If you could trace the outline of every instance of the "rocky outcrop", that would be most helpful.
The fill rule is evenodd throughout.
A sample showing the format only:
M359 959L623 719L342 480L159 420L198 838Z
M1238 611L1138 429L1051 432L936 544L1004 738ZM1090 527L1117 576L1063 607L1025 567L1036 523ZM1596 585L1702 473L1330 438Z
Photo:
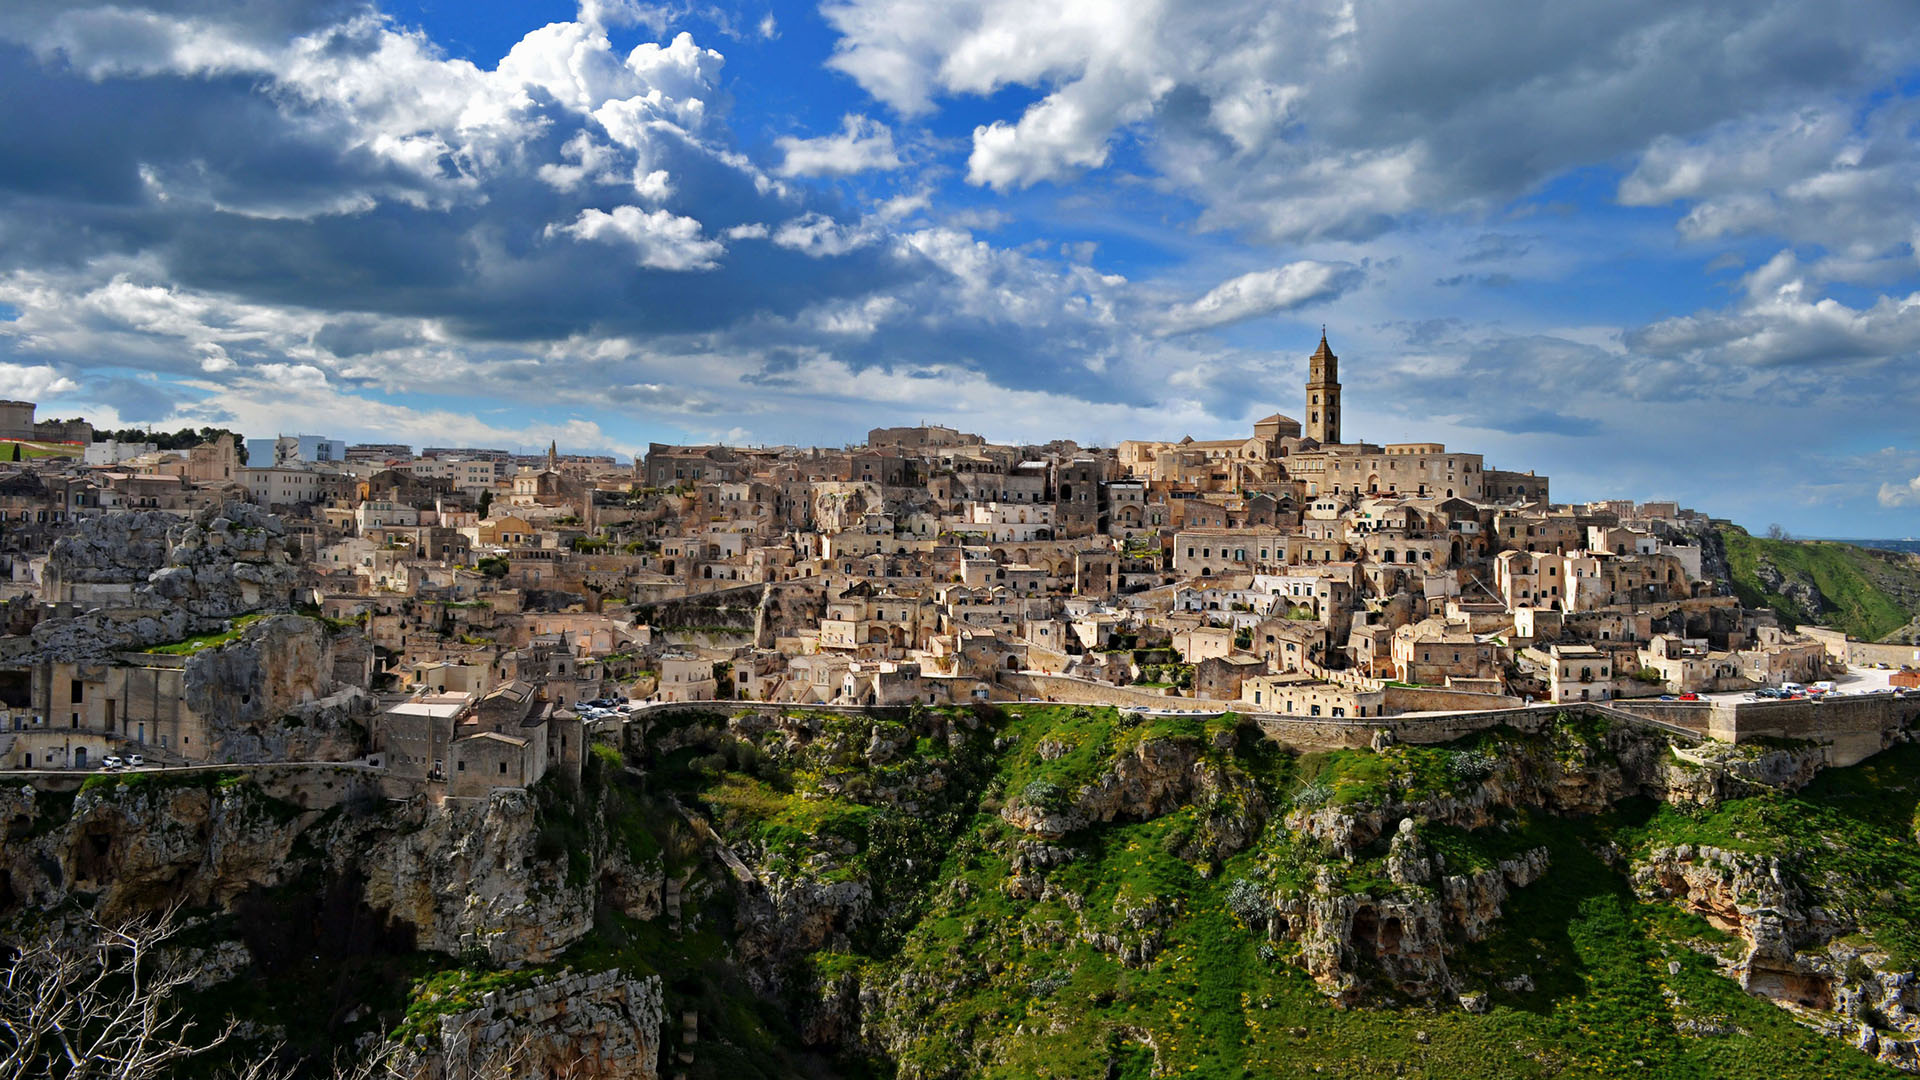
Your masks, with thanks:
M129 592L146 583L152 574L166 564L171 545L170 532L183 522L178 515L159 510L133 510L120 513L93 515L78 518L67 533L52 544L42 580L50 599L60 600L87 591L79 586L123 585Z
M1906 1071L1920 1071L1920 976L1909 970L1888 970L1889 956L1843 939L1857 928L1814 902L1786 862L1779 858L1703 845L1681 845L1657 849L1633 867L1632 884L1642 897L1675 902L1740 938L1744 950L1726 969L1746 991L1771 999L1812 1025Z
M634 978L617 969L587 974L566 973L513 990L487 992L476 1008L439 1017L432 1033L418 1035L395 1056L395 1074L425 1080L461 1080L473 1076L561 1076L584 1080L654 1080L658 1075L660 1040L664 1015L661 979L656 975Z
M1785 746L1752 743L1736 745L1709 741L1695 747L1675 747L1672 761L1665 763L1665 797L1667 802L1712 805L1726 799L1751 795L1758 787L1787 792L1796 791L1810 783L1827 764L1827 749L1821 745Z
M362 874L368 905L415 929L417 946L446 954L482 950L498 965L547 962L591 930L594 902L593 879L572 880L567 859L549 860L536 856L540 813L533 797L521 789L497 789L483 800L449 800L442 805L421 807L419 827L361 835L354 822L344 821L324 840L334 874Z
M166 565L151 575L142 593L165 605L184 608L199 616L224 619L254 610L289 608L300 576L298 541L287 538L281 521L263 508L248 503L230 502L221 507L202 510L194 519L169 531Z
M1818 621L1821 614L1832 606L1811 578L1798 571L1788 574L1766 558L1762 557L1756 563L1754 574L1758 582L1769 592L1783 597L1805 621Z
M202 773L185 782L117 783L79 793L68 812L59 797L27 788L0 790L0 916L78 902L104 918L118 918L179 905L232 910L248 893L307 880L350 879L362 882L364 902L391 922L409 928L418 947L452 955L480 949L505 966L546 962L591 930L595 879L569 880L569 861L537 858L538 811L530 795L506 788L483 800L452 800L441 806L389 804L372 792L351 796L335 811L310 810L270 795L254 783Z
M1145 739L1116 755L1093 781L1070 793L1039 783L1017 793L1002 807L1001 816L1008 824L1044 841L1056 841L1096 823L1151 819L1193 803L1208 808L1204 829L1196 839L1197 849L1182 855L1214 860L1244 848L1267 818L1267 803L1244 773L1228 767L1218 753L1212 754L1197 739ZM1217 752L1232 746L1236 732L1222 730L1211 749Z
M356 725L372 715L378 702L358 687L334 689L333 636L319 620L293 615L276 615L250 625L237 640L192 655L184 672L185 705L208 723L214 758L233 762L343 760L358 757L363 749Z
M189 521L157 510L83 517L52 549L47 566L48 597L58 599L112 596L112 608L42 621L32 631L32 653L58 661L104 660L114 652L176 641L193 633L219 630L227 619L258 610L289 609L301 575L298 542L287 537L280 521L262 508L241 501L204 509Z
M0 846L1 897L9 893L19 907L50 909L77 898L103 918L118 919L176 905L227 907L251 887L280 885L298 870L288 860L299 829L299 811L249 786L208 784L115 786L79 793L66 815L61 815L60 797L19 789L0 797L0 812L21 826L32 821L43 831L10 828Z
M1462 993L1447 966L1448 954L1459 944L1481 940L1493 930L1510 889L1530 885L1548 869L1547 849L1538 848L1482 871L1448 874L1442 857L1428 850L1411 819L1401 821L1390 848L1386 866L1395 891L1346 893L1331 870L1324 867L1308 891L1275 898L1270 936L1299 943L1299 961L1327 995L1347 1005L1386 995L1415 999L1449 999Z

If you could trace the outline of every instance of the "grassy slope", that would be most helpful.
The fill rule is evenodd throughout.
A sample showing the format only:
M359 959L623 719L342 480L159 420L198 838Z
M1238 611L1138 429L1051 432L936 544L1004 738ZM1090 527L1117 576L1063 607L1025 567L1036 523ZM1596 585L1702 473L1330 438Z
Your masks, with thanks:
M1348 866L1320 861L1274 824L1255 846L1216 868L1187 864L1167 852L1190 809L1151 821L1107 826L1079 840L1088 857L1049 879L1083 898L1082 912L1112 912L1114 893L1137 888L1179 908L1156 959L1136 969L1049 928L1075 925L1075 915L1058 902L1012 900L999 889L1008 867L995 853L1006 827L984 815L941 870L939 881L968 880L969 889L947 888L894 960L875 963L875 975L932 979L924 1014L912 1022L926 1032L902 1055L909 1072L1003 1077L1300 1076L1508 1077L1654 1075L1668 1077L1893 1076L1892 1070L1798 1025L1771 1004L1745 996L1684 941L1720 936L1699 920L1634 899L1621 876L1591 853L1616 832L1642 826L1652 807L1580 823L1550 818L1515 820L1508 836L1435 835L1451 858L1545 843L1554 863L1543 881L1514 895L1500 933L1456 958L1452 969L1464 987L1493 989L1494 1009L1482 1017L1449 1008L1335 1010L1305 974L1228 912L1225 892L1243 875L1299 884L1317 864L1346 877L1349 892L1377 885L1377 851ZM1276 798L1318 787L1344 803L1374 784L1419 789L1458 751L1395 747L1396 755L1368 762L1366 751L1242 762ZM1744 1030L1744 1037L1682 1035L1676 1026L1685 1020ZM960 955L972 976L952 986L941 979ZM1539 990L1512 994L1498 984L1523 973Z
M1896 554L1880 553L1838 542L1777 540L1755 537L1734 525L1722 529L1736 593L1748 607L1771 607L1788 626L1807 620L1786 598L1766 590L1754 572L1763 557L1788 576L1811 580L1836 610L1822 615L1820 621L1872 642L1902 627L1918 614L1886 591L1886 584L1903 584L1920 596L1920 572L1909 559Z
M894 1032L907 1036L898 1063L802 1052L790 1013L753 995L733 954L730 892L690 907L686 934L603 911L596 931L562 960L577 971L616 966L666 979L669 1017L699 1012L701 1036L689 1077L928 1075L1002 1077L1296 1076L1496 1078L1635 1075L1766 1080L1900 1075L1740 991L1701 953L1728 940L1703 922L1669 907L1639 902L1598 852L1615 843L1628 853L1686 841L1796 856L1804 876L1838 885L1820 900L1856 914L1886 948L1920 951L1920 937L1896 900L1899 882L1920 879L1911 841L1920 797L1920 747L1899 748L1854 769L1831 771L1799 797L1763 796L1692 814L1640 801L1588 820L1522 813L1483 833L1428 827L1423 834L1456 870L1487 865L1502 854L1544 844L1553 855L1547 876L1509 898L1499 932L1449 961L1461 988L1492 991L1488 1015L1420 1005L1340 1011L1289 958L1291 944L1266 942L1231 913L1227 893L1248 878L1285 891L1329 871L1352 892L1380 886L1382 844L1347 863L1319 854L1274 821L1221 866L1184 859L1212 807L1185 807L1157 818L1094 827L1063 842L1081 857L1047 871L1055 896L1025 901L1006 891L1017 834L998 817L998 803L1039 782L1071 789L1097 775L1114 756L1144 739L1197 739L1209 763L1247 776L1276 809L1295 802L1341 805L1446 788L1496 749L1562 758L1594 750L1600 732L1568 730L1543 738L1488 734L1457 746L1294 756L1247 737L1222 748L1215 721L1176 717L1142 726L1105 709L1037 708L1004 715L964 746L923 738L883 768L860 764L866 727L835 718L808 758L774 763L724 735L649 762L649 794L597 754L587 788L607 790L615 837L637 860L662 855L670 875L703 865L698 846L663 802L664 792L701 806L729 841L827 880L864 876L899 917L799 964L822 981L852 971L887 1000ZM376 1003L379 1027L427 1020L503 976L416 954L386 961L373 951L328 978L300 982ZM959 780L919 808L922 828L903 834L873 787L917 783L934 762ZM1082 921L1131 945L1161 935L1152 960L1133 967L1079 939ZM1157 926L1130 922L1123 913L1156 904L1173 912ZM1500 988L1519 974L1533 980L1532 992ZM552 823L571 848L575 826ZM252 984L285 993L288 981Z

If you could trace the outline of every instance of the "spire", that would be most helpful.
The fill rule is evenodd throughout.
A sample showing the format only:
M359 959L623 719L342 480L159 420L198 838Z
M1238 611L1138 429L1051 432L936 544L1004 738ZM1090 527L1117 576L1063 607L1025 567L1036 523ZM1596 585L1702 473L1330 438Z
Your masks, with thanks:
M547 455L547 468L552 471L557 471L557 440L551 441Z
M1325 325L1323 323L1321 336L1318 347L1312 356L1315 359L1324 359L1332 356L1331 350L1327 340Z

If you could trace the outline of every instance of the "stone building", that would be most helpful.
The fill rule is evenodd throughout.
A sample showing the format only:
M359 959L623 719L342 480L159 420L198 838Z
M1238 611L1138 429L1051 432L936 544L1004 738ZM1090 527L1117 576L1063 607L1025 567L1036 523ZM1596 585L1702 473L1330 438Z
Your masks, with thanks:
M1309 359L1309 371L1307 383L1307 418L1305 428L1306 437L1323 445L1332 445L1341 443L1341 388L1338 377L1338 357L1331 352L1323 330L1319 346Z

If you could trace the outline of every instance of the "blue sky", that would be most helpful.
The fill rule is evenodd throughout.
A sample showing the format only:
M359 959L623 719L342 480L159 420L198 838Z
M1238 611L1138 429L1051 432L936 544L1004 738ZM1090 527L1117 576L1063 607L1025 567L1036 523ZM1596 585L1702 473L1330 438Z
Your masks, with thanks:
M930 419L1009 440L1223 437L1276 410L1298 415L1305 364L1323 322L1343 360L1349 437L1443 442L1553 476L1556 498L1668 497L1747 524L1819 536L1920 534L1920 101L1920 23L1900 0L1833 5L1656 0L1283 2L835 0L819 5L290 0L14 0L0 19L0 393L105 424L221 424L369 440L641 451L650 440L846 444L872 426Z

